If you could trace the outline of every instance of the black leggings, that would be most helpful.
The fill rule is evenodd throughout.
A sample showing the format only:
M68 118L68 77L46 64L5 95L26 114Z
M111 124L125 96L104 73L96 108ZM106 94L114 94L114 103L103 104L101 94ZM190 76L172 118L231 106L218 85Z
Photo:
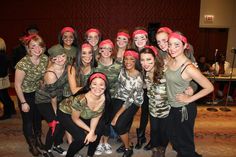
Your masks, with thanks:
M195 103L191 103L187 105L186 106L188 114L188 119L181 122L182 114L181 110L182 108L183 107L176 108L172 107L170 111L169 117L170 127L170 141L173 145L173 147L178 153L181 157L194 157L196 156L194 140L194 128L195 120L197 113L197 108Z
M68 149L66 157L74 157L75 154L85 146L84 141L87 135L85 130L81 128L73 122L73 121L70 114L63 113L62 111L58 110L58 118L60 122L67 131L71 134L73 138L73 142L70 145ZM96 128L95 133L97 135L97 139L94 142L90 143L89 143L87 155L89 156L93 156L96 149L99 143L99 142L104 130L104 126L105 126L103 118L100 118ZM89 127L90 123L90 119L86 119L86 120L81 118L85 124L86 123Z
M35 103L35 92L31 92L33 93L23 93L26 101L30 107L30 108L29 112L23 112L21 106L21 104L19 103L19 108L21 112L23 124L23 133L26 139L31 138L33 138L37 136L41 135L41 116ZM18 102L21 102L20 101L18 98Z
M133 119L135 115L139 108L137 105L133 104L125 110L119 117L116 122L115 126L113 126L118 135L122 135L129 132L130 129L133 121ZM124 101L119 99L114 99L112 103L113 109L112 113L112 117L113 119L115 115L123 105L124 103Z
M149 103L149 99L147 95L147 89L144 89L144 93L143 96L144 100L141 107L141 115L140 119L139 130L144 132L145 134L146 127L148 123L149 113L149 107L148 109Z
M151 135L150 133L151 146L154 147L158 147L160 146L166 148L168 144L169 140L168 133L168 126L169 120L168 120L169 118L168 117L164 118L160 118L154 117L151 115L150 116L150 131Z
M55 128L53 135L52 132L52 127L49 127L46 138L45 145L45 150L50 150L54 142L55 147L61 143L61 139L63 138L64 134L64 130L61 125L62 124L58 123ZM54 121L58 121L58 119L54 111L51 103L44 103L42 104L37 104L38 108L38 109L40 113L47 122L48 123L50 123Z
M14 103L9 95L8 90L10 88L6 88L4 89L0 89L0 101L2 102L4 111L4 115L8 115L9 117L13 112L14 114L15 110Z

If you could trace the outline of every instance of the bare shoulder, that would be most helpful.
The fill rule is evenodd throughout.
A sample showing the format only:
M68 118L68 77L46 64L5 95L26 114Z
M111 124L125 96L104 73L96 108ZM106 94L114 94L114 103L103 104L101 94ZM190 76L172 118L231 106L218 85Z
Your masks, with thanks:
M55 72L51 71L47 71L44 76L44 80L46 84L52 84L56 82L57 81L57 77Z

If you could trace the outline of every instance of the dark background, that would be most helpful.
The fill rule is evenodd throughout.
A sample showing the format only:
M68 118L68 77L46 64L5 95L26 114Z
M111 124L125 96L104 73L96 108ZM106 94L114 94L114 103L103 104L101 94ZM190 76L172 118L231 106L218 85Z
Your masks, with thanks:
M147 28L154 24L162 26L168 26L174 30L178 30L184 33L194 48L196 58L204 53L211 62L214 57L214 53L216 48L221 52L226 53L228 29L199 28L200 0L182 0L178 1L174 0L46 0L36 1L24 0L2 0L0 3L0 8L1 12L0 17L0 37L4 38L7 45L7 52L10 54L13 47L14 47L18 44L18 40L28 26L32 24L36 24L40 30L40 34L46 42L48 48L49 47L57 43L57 35L64 26L72 26L77 30L80 44L83 40L84 32L89 28L94 27L100 29L103 35L103 38L115 39L117 30L121 28L125 28L132 32L136 26L143 26Z

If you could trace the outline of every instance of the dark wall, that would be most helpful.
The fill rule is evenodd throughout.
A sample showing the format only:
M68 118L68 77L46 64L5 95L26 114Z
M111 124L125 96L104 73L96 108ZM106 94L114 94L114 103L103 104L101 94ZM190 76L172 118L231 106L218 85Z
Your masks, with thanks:
M153 23L160 22L161 26L168 26L175 30L179 30L185 34L188 38L190 43L194 46L195 52L199 51L200 44L199 39L199 24L200 0L182 0L178 1L174 0L56 0L41 0L36 1L24 0L2 0L0 6L1 13L0 18L0 36L5 39L9 53L12 48L17 45L18 39L27 26L31 24L35 24L39 27L41 36L45 39L48 47L57 42L57 36L62 27L69 25L73 26L78 30L80 42L81 42L84 31L91 27L96 27L100 29L104 37L114 39L118 29L123 28L127 28L132 32L135 26L144 26L147 28L149 23Z

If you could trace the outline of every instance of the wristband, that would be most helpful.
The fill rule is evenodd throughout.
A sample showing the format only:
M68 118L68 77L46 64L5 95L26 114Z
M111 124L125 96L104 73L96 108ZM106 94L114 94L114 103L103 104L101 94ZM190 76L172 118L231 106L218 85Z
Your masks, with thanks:
M21 105L25 104L27 102L22 102Z

